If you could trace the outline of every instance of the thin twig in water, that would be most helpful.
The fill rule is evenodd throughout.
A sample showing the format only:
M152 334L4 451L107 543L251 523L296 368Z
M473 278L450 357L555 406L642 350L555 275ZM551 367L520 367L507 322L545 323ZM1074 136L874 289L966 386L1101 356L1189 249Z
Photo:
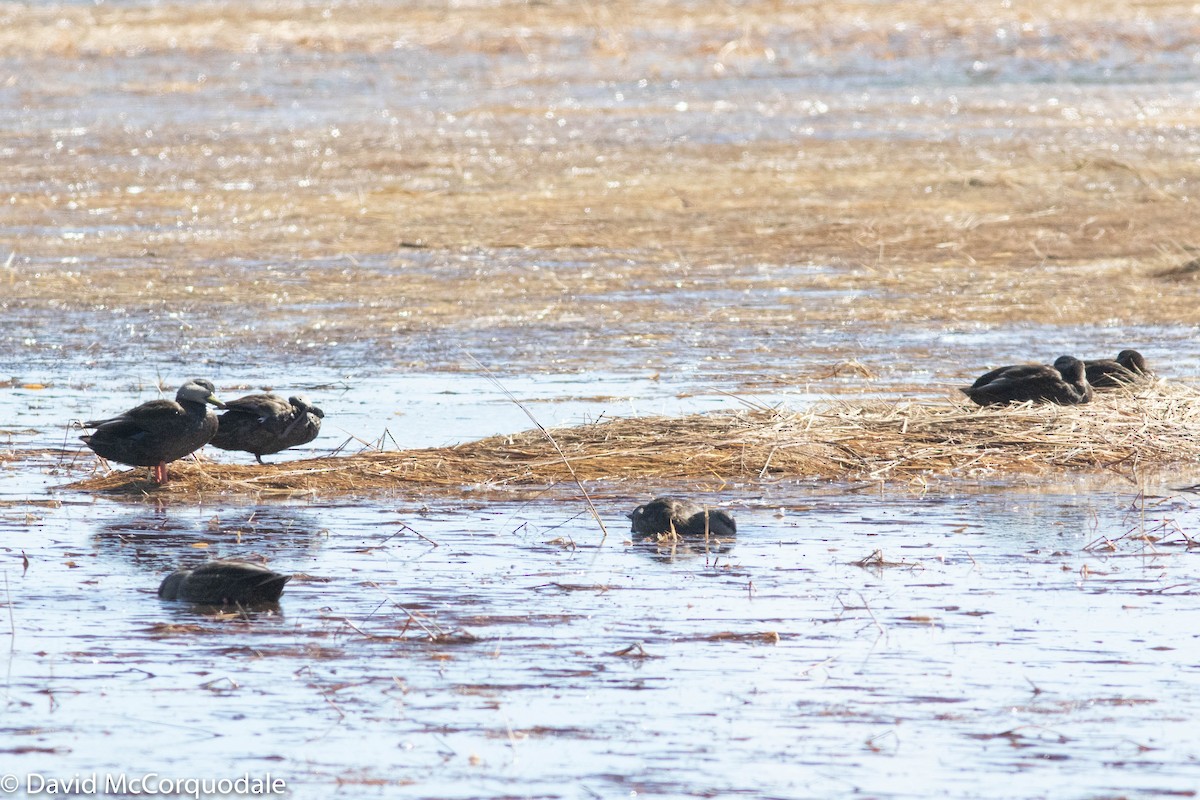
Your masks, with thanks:
M373 551L382 547L389 541L407 531L428 542L435 547L440 547L440 544L417 531L406 523L398 522L399 529L379 542L379 543L368 548L364 552L368 552Z
M398 533L406 529L421 539L429 543L435 547L440 547L440 544L428 537L418 531L405 523L401 522L401 529Z
M407 632L409 625L414 623L424 631L428 635L431 640L437 640L444 632L444 630L435 631L421 621L415 614L393 599L376 583L371 582L369 585L379 590L385 599L385 603L389 603L406 614L408 618L408 620L399 635L403 635ZM379 609L377 608L372 615Z
M609 654L613 656L640 659L644 659L655 658L646 652L641 643L634 643L624 648Z
M601 545L605 542L607 537L607 531L602 519L589 494L578 477L572 464L556 440L536 418L529 409L510 392L487 367L470 353L464 350L466 357L485 373L485 377L511 401L520 408L549 442L558 454L582 494L589 509L599 526L602 533Z
M801 670L798 674L802 676L806 676L812 671L816 669L827 665L835 661L838 656L831 656L821 661L813 664L808 667Z
M339 721L346 719L346 714L339 708L337 704L332 701L325 693L321 693L322 698L339 716Z
M341 454L349 445L352 441L357 441L364 445L368 444L365 441L352 434L348 434L348 438L330 452L330 456L335 457Z
M431 640L436 640L441 634L441 632L436 632L432 630L427 626L412 612L398 603L393 601L394 606L405 613L408 617L409 622L414 623L424 631L429 636ZM405 627L407 630L407 623Z
M876 617L862 593L856 590L856 594L862 599L863 607L871 618L879 631L882 636L885 632L884 628Z
M896 562L887 560L884 556L882 549L877 549L870 555L856 561L850 562L851 565L863 568L908 567L915 567L920 565L911 562L903 561Z
M13 614L11 596L9 592L9 588L7 574L5 570L4 577L6 600L10 622L10 655L15 649L15 620Z
M364 637L370 639L374 639L383 638L365 631L358 627L347 618L343 617L340 621Z

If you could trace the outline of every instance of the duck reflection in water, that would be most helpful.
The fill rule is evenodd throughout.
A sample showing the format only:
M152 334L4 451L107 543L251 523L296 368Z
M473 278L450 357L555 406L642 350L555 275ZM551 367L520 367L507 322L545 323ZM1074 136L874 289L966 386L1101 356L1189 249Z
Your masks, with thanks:
M195 558L199 547L212 558L236 558L248 553L269 553L273 559L303 562L323 546L327 534L321 516L311 508L287 505L211 506L200 509L181 508L177 505L163 504L150 507L140 506L131 513L123 514L100 524L91 537L97 553L105 561L157 573L174 568Z

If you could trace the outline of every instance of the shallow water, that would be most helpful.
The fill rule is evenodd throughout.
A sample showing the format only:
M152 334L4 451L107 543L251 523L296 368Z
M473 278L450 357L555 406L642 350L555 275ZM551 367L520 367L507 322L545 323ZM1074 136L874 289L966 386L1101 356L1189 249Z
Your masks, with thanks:
M720 497L740 521L737 541L719 552L631 543L622 516L640 497L600 492L607 542L577 502L395 499L166 507L59 493L57 508L14 502L0 518L9 565L2 570L11 610L5 684L10 769L25 773L154 771L172 777L214 777L213 764L234 764L226 774L271 772L306 797L346 784L361 792L433 797L596 795L818 797L858 792L874 797L1151 795L1187 791L1195 779L1193 722L1200 705L1193 691L1200 611L1184 536L1200 515L1192 500L1179 495L1134 508L1127 490L988 491L923 497L794 485L730 491ZM166 571L213 556L259 556L295 577L278 612L216 618L153 597Z

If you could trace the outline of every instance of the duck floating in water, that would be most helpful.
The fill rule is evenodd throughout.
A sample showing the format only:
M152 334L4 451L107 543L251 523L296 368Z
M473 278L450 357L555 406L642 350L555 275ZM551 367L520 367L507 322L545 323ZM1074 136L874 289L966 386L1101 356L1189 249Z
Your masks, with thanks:
M132 466L153 466L155 482L164 484L168 478L167 464L194 452L212 439L218 428L217 416L208 409L207 404L224 407L215 395L215 387L209 380L192 379L178 389L175 400L160 399L146 402L113 418L83 422L83 427L96 428L95 433L79 436L86 445L103 458Z
M253 394L225 403L226 412L219 416L219 429L210 442L214 447L226 450L245 451L254 455L257 462L262 465L262 455L271 454L312 441L319 433L324 413L302 396L293 396L286 401L274 394Z
M731 515L721 510L704 508L683 498L664 496L637 507L629 515L632 533L642 536L655 536L673 533L686 537L730 537L736 535L736 524Z
M1127 349L1120 352L1116 359L1085 360L1087 380L1095 389L1108 389L1121 387L1154 377L1154 373L1150 370L1144 357L1138 351Z
M293 576L276 573L261 565L235 560L214 560L193 569L178 570L164 579L158 590L159 597L164 600L176 600L205 605L248 605L274 603L278 601L286 584Z
M1053 366L1031 364L1002 367L991 371L979 377L972 386L960 390L978 405L986 405L1029 401L1062 404L1078 404L1090 402L1093 396L1092 386L1087 381L1085 363L1071 356L1064 355L1056 359Z

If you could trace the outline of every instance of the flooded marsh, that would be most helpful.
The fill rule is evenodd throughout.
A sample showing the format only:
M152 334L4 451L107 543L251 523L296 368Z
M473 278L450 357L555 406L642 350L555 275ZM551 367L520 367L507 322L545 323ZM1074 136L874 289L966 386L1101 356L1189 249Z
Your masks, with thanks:
M1195 426L1197 347L1198 26L1190 3L1049 2L1041 4L708 2L153 2L0 3L0 637L4 693L0 792L29 794L28 775L283 779L288 795L439 798L750 797L1185 797L1197 794L1200 700ZM308 395L327 415L315 442L264 458L210 448L171 467L175 485L100 465L71 426L159 398L190 378L208 378L226 400L261 390ZM1111 358L1127 346L1146 353L1161 381L1083 406L974 410L956 390L988 368L1071 355ZM163 576L217 558L247 559L292 576L276 609L201 608L156 597ZM627 513L668 492L733 514L738 533L728 541L633 539ZM560 455L532 421L559 433Z
M611 794L817 796L856 790L877 796L1048 796L1089 786L1146 795L1172 793L1191 781L1194 637L1178 635L1198 613L1185 531L1195 524L1195 505L1179 497L1134 509L1112 490L1037 494L1003 491L920 498L834 491L785 492L739 492L737 541L723 552L635 544L617 534L601 547L594 522L558 503L465 499L431 508L410 501L181 506L64 500L61 506L1 520L9 547L30 557L30 572L7 569L15 632L7 673L10 729L24 770L49 771L66 761L102 771L127 771L145 763L175 774L210 774L214 763L283 775L302 797L339 783L422 796ZM208 616L154 598L157 577L181 564L232 556L267 556L273 568L296 573L277 614ZM614 531L636 497L597 498ZM154 732L114 750L106 743L123 726ZM98 631L62 624L66 608L75 619L105 620ZM1005 775L1003 786L978 783L978 773Z

